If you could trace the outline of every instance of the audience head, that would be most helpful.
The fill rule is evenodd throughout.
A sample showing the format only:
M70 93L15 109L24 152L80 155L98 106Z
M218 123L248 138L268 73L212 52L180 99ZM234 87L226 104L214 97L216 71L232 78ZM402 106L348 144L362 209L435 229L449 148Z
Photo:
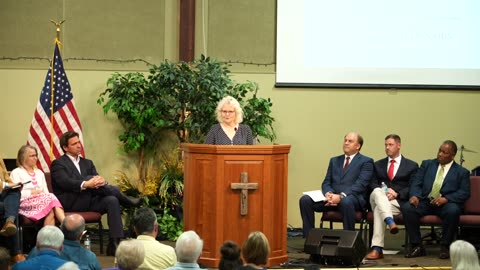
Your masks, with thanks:
M398 135L394 134L390 134L385 137L385 151L388 157L392 158L393 159L399 156L400 154L401 143L401 139Z
M450 246L450 257L452 266L452 270L479 270L480 268L478 254L474 246L468 242L461 240L455 240Z
M437 158L438 162L442 165L445 165L451 162L455 157L457 150L457 146L455 142L450 140L445 140L442 144L439 149L437 154Z
M68 153L68 154L76 156L80 153L81 149L81 146L78 133L73 131L67 131L61 136L60 141L60 145L64 153ZM75 138L75 141L74 141L70 139Z
M177 240L175 250L177 257L178 262L187 263L196 263L202 252L203 246L203 240L199 237L197 233L193 231L186 231L181 234Z
M263 265L267 263L270 251L269 241L263 233L258 231L250 233L247 239L244 243L242 247L242 251L243 257L247 263L251 263L257 265Z
M157 217L154 211L150 208L140 208L135 211L133 219L134 228L137 235L150 235L154 233L156 237L156 235L158 231L158 228Z
M219 102L216 109L216 114L218 122L221 123L225 122L228 119L233 119L234 123L237 124L241 123L243 120L243 111L241 107L239 102L234 98L231 96L227 96L220 100Z
M345 135L344 139L343 148L344 153L349 156L358 153L361 149L363 145L363 137L359 134L356 132L350 132Z
M221 254L221 258L218 266L219 270L232 270L238 267L243 265L242 259L240 257L240 249L239 247L235 242L231 241L228 241L224 242L220 249Z
M37 237L37 241L36 246L38 250L47 249L51 249L60 252L62 251L63 247L64 236L61 230L55 226L50 225L46 225L48 226L45 226L38 232Z
M145 255L144 245L139 240L133 239L130 239L121 241L117 248L115 255L116 260L118 268L122 270L135 270L143 263Z
M2 247L0 247L0 270L6 270L10 269L10 260L11 258L9 252L6 248Z
M75 263L71 261L68 261L58 268L56 269L59 270L80 270L79 266Z
M79 241L83 235L85 228L85 221L83 217L81 215L77 214L72 214L65 217L60 227L64 235L64 238L68 240L75 241Z
M34 146L28 145L22 145L18 151L17 156L16 163L18 167L25 167L25 165L29 156L34 154L37 155L37 150Z

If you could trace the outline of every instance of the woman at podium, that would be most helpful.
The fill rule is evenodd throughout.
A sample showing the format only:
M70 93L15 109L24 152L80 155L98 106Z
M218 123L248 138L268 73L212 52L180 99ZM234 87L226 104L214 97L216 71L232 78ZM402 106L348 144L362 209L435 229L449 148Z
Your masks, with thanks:
M251 129L248 125L240 124L243 120L243 111L238 101L234 98L230 96L227 96L220 100L216 109L216 116L219 123L213 125L207 135L205 142L206 144L221 145L253 145L253 137Z

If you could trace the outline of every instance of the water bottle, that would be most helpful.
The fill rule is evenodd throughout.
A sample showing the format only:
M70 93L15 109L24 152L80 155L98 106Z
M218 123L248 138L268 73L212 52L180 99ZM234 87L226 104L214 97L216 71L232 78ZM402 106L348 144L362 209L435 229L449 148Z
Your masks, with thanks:
M84 247L89 250L91 250L91 242L89 234L85 235L84 243Z
M383 182L382 181L381 186L382 190L386 193L388 193L388 186Z

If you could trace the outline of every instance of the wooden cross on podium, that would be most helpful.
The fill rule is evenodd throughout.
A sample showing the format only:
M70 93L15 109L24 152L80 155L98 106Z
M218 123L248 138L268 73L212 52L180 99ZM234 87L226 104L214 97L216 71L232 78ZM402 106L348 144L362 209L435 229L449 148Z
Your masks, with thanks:
M243 215L247 215L248 209L248 191L250 190L254 190L258 189L258 183L248 183L248 173L246 172L241 172L241 183L231 183L231 189L234 190L241 190L240 210L240 214Z

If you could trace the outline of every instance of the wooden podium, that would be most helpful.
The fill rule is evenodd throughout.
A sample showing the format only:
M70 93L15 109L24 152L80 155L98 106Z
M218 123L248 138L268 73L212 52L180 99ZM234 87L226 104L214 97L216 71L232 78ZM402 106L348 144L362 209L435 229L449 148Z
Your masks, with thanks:
M271 249L268 266L278 265L288 260L287 253L287 199L288 155L291 145L218 145L193 144L182 144L181 148L183 152L184 168L184 230L195 230L204 241L203 251L198 263L217 268L221 255L219 250L224 241L229 240L234 241L241 247L251 231L262 231L268 238Z

